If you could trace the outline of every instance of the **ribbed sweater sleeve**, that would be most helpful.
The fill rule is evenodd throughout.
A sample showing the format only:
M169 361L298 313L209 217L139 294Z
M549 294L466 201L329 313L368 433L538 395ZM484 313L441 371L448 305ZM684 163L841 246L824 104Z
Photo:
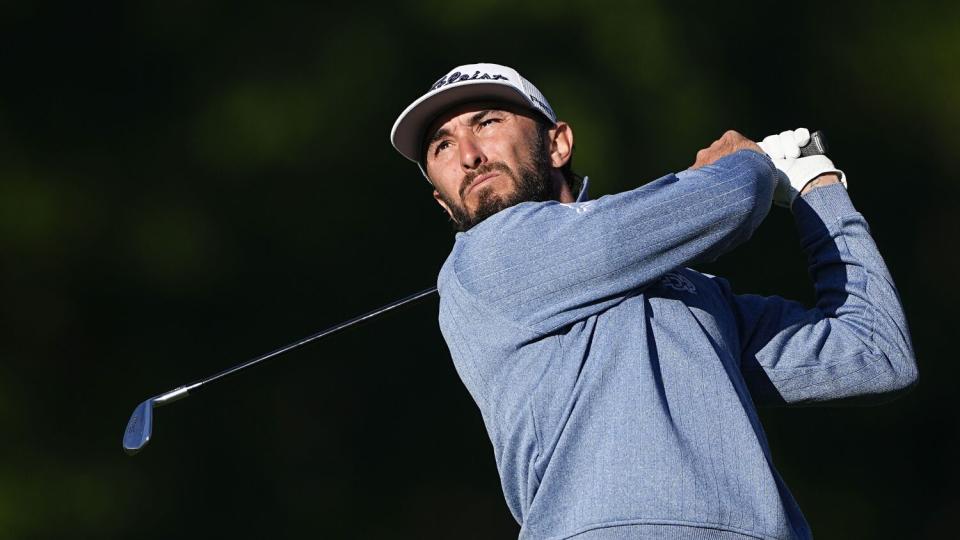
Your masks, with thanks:
M842 185L834 185L815 189L794 203L793 210L802 245L808 256L810 273L815 285L816 305L811 308L783 298L752 295L728 295L738 318L742 353L742 369L755 403L769 405L844 400L855 397L868 401L909 388L917 380L917 369L905 316L897 290L862 215L856 211Z
M609 308L675 268L714 259L749 238L769 211L775 180L773 163L764 155L744 149L703 168L671 174L633 190L581 203L522 203L491 217L470 231L459 236L452 255L453 270L462 287L491 310L540 336Z

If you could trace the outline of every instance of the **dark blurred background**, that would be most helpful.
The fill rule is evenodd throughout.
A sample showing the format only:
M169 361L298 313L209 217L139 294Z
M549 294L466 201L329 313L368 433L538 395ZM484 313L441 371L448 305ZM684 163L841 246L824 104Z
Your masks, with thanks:
M628 189L691 164L695 153L730 127L756 137L803 125L826 131L834 161L849 174L851 198L866 217L902 294L922 372L915 392L886 406L763 411L775 459L819 538L948 538L960 509L954 315L960 302L955 156L960 143L960 11L956 2L813 3L635 2L423 1L406 5L165 1L118 3L0 2L0 532L1 538L511 538L519 531L503 500L491 448L477 410L457 377L437 326L435 298L288 355L157 412L154 443L133 459L120 451L121 434L133 406L147 397L204 376L434 283L453 236L418 169L394 152L387 137L396 115L452 66L481 60L509 64L533 81L577 132L576 171L591 176L594 196ZM737 290L812 300L812 290L789 212L776 207L752 241L704 270L726 276Z

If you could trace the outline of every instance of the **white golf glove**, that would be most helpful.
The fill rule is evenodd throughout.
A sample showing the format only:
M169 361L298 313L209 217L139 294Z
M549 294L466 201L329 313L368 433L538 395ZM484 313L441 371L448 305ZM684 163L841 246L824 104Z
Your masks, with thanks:
M775 166L780 172L773 202L779 206L790 207L796 197L809 181L825 173L835 173L839 175L841 182L846 189L847 185L844 173L835 167L830 159L825 155L814 155L800 158L801 148L810 142L810 132L805 127L792 131L784 131L779 134L766 137L758 144L772 160Z

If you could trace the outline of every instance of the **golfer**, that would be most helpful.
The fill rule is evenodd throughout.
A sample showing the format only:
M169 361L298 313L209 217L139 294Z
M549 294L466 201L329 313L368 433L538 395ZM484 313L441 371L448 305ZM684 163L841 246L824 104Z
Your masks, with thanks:
M691 169L667 175L630 191L588 201L586 180L572 173L574 128L558 119L544 96L513 69L494 64L473 64L452 69L398 117L390 139L401 154L418 164L459 233L439 276L440 326L461 379L478 405L491 440L506 502L521 527L521 539L792 539L812 536L802 513L775 466L755 407L875 399L905 390L916 381L917 371L904 314L894 285L863 218L848 199L845 177L825 155L798 157L811 135L802 129L767 137L759 145L732 130L698 153ZM725 280L689 268L718 258L749 238L774 203L791 209L816 289L816 306L811 308L782 298L739 293Z

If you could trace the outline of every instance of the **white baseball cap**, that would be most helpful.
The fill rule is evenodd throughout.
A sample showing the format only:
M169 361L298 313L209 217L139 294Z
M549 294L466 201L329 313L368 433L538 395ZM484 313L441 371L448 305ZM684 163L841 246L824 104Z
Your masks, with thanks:
M421 161L426 128L441 114L452 107L466 102L482 100L495 100L508 102L538 112L551 122L556 123L556 116L543 94L531 83L510 67L489 63L479 63L458 66L436 81L425 94L412 103L399 115L391 130L391 143L406 158L418 164L426 177L426 171Z

